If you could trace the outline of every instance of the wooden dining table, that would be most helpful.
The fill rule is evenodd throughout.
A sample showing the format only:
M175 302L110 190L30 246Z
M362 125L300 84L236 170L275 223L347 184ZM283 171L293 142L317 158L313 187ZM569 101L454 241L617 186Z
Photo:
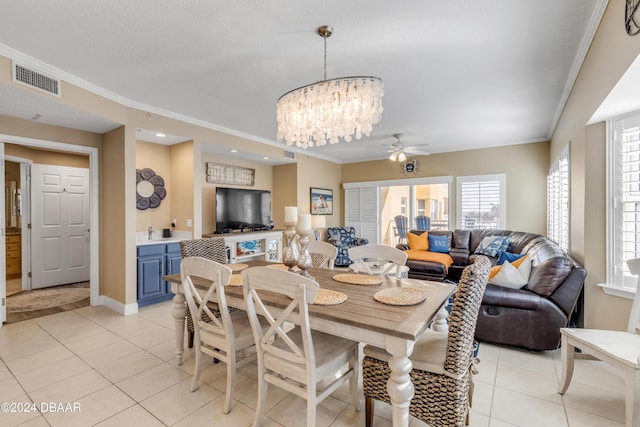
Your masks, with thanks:
M402 278L381 277L382 283L375 285L361 285L339 282L333 279L334 275L349 272L329 269L311 269L307 270L322 288L342 292L348 296L346 301L336 305L309 305L310 324L312 329L317 330L363 343L385 348L392 356L388 362L391 372L387 385L387 389L392 405L392 418L393 426L407 427L409 423L409 405L414 393L414 388L409 375L413 365L409 359L416 341L432 323L431 329L447 331L447 312L444 308L446 302L455 289L455 285L447 283ZM181 365L184 346L185 317L187 312L180 274L164 276L171 284L171 289L174 294L172 315L176 323L175 331L176 357ZM376 301L373 294L387 287L408 287L420 289L426 294L426 299L418 304L407 306L390 305ZM228 305L240 309L246 309L242 286L226 286L225 293ZM283 296L273 294L262 300L272 307L284 309L289 301ZM205 290L209 288L211 281L195 279L196 286ZM250 267L274 264L263 261L253 261L245 263Z

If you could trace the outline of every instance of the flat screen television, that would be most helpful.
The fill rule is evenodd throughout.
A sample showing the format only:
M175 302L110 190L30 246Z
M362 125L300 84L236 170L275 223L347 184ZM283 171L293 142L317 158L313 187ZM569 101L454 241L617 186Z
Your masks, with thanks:
M235 230L265 230L273 228L273 224L271 218L271 192L267 190L256 190L232 188L216 187L216 233L229 232Z

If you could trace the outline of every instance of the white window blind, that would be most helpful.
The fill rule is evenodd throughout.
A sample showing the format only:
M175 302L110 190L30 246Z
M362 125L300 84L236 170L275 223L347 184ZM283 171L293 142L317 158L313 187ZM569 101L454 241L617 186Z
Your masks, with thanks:
M570 163L569 158L569 145L562 152L559 157L552 166L547 177L547 237L558 244L561 248L567 252L569 251L569 220L570 198L570 188L569 181L570 177L569 168Z
M345 188L345 225L349 227L354 227L356 231L356 236L368 239L370 243L378 243L378 212L379 208L378 201L378 187L363 187L361 188Z
M467 176L457 178L457 222L459 228L470 229L476 228L491 229L505 228L506 221L505 180L505 174L498 175Z
M608 203L607 223L608 227L608 283L616 286L635 290L637 278L631 275L627 266L628 260L640 257L640 112L635 115L613 121L613 144L608 144L608 164L609 168L608 181L609 195L613 197L613 203Z

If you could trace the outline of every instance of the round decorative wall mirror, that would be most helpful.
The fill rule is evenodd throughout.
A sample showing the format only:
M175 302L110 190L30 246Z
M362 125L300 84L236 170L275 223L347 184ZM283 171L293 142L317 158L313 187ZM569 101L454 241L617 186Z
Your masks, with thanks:
M152 169L146 168L142 169L136 169L136 184L137 200L136 207L140 210L145 210L149 208L155 208L159 206L161 202L166 196L166 191L163 178L155 173Z

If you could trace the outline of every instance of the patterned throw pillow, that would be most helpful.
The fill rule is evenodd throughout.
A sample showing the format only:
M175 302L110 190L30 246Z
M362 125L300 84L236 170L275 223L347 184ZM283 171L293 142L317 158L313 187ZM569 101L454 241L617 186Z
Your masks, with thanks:
M474 253L488 256L493 257L497 257L508 248L509 241L507 236L488 236L483 239L476 249Z
M428 234L428 238L429 246L429 250L432 252L445 253L449 253L450 249L447 237L445 236L440 236Z

